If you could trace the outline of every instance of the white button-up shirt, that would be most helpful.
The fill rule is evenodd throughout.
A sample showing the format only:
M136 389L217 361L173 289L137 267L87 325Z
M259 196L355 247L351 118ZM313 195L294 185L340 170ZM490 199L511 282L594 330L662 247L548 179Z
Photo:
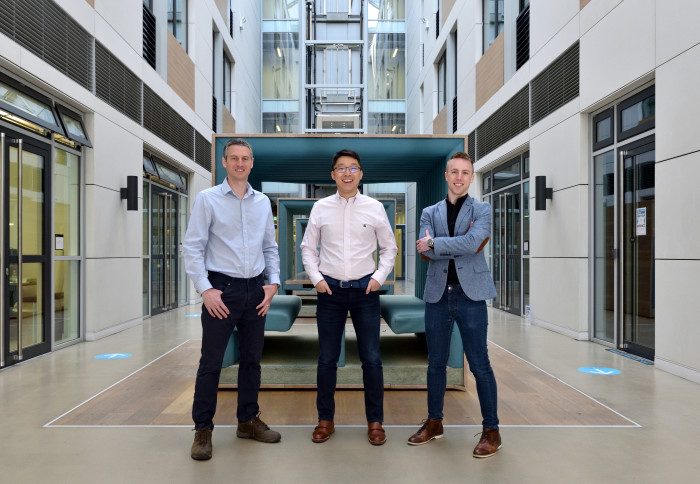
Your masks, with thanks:
M359 193L347 200L337 193L316 202L312 209L301 246L303 263L308 276L314 285L321 281L324 275L343 281L359 279L370 274L378 283L383 284L391 271L398 251L394 235L385 210L381 202ZM379 244L379 261L376 267L374 255Z

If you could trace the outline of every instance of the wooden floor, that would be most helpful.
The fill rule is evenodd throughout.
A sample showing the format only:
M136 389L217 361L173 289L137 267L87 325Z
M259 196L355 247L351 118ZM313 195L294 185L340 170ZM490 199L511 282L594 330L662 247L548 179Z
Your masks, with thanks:
M54 421L51 426L192 426L191 411L196 371L201 341L191 340ZM497 346L489 344L490 356L498 382L500 423L505 426L634 426L633 423L565 384ZM315 425L317 418L315 407L316 390L261 390L259 399L263 419L270 425ZM385 425L418 425L427 415L425 390L391 390L385 392ZM469 373L466 391L446 391L444 424L449 425L481 425L481 418L474 383ZM336 394L336 425L365 425L363 392L356 390L339 390ZM221 390L219 394L215 425L236 425L235 411L237 392L233 390Z

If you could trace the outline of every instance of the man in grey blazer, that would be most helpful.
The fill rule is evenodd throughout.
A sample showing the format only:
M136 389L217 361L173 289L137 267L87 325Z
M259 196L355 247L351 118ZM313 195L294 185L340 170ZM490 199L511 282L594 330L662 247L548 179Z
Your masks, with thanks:
M459 152L453 155L447 163L445 175L448 191L446 199L424 209L421 216L419 233L424 236L416 242L417 251L425 258L430 259L424 292L426 337L429 362L427 376L428 398L428 418L418 432L409 438L408 445L421 445L443 436L442 418L446 385L446 369L453 323L458 325L470 370L474 376L481 409L483 430L480 440L472 453L475 458L491 457L501 446L497 408L497 389L495 377L488 357L487 340L488 317L485 300L496 297L496 290L482 250L491 233L491 210L489 204L475 200L466 193L475 177L473 163L467 153Z

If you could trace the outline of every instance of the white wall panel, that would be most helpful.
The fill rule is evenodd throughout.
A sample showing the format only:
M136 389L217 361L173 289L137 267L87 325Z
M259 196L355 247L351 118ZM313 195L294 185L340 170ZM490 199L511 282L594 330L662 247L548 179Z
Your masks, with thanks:
M612 11L581 37L580 46L580 88L581 106L589 106L652 71L655 66L655 0L627 0Z
M541 257L588 257L588 185L580 185L563 189L553 182L548 174L547 179L547 186L554 189L552 200L547 200L547 208L543 211L535 211L535 200L531 198L530 211L530 252L532 256ZM534 198L535 192L534 179L535 173L531 172L530 196ZM539 161L535 152L530 151L531 167L536 165Z
M700 18L700 3L696 0L656 0L656 7L657 23L656 27L657 65L661 64L691 47L700 43L700 30L697 25Z
M655 211L656 257L662 259L700 259L700 192L698 188L697 177L693 175L700 165L700 152L690 154L655 164L655 184L656 204ZM700 284L696 280L695 285L696 289L700 288ZM700 282L700 273L696 279Z
M614 9L618 7L625 0L591 0L580 12L579 18L580 20L580 29L581 35L587 32Z
M587 116L578 114L578 108L576 100L565 105L572 114L565 118L559 116L566 113L567 109L562 108L541 121L530 129L533 134L530 142L531 150L531 176L546 174L548 185L559 189L588 183L588 150L582 148L582 131L584 124L587 124ZM537 130L540 124L548 124L549 119L558 121L551 124L549 129L543 132Z
M580 0L536 0L531 2L530 7L530 54L532 58L552 37L575 17L578 13L580 9Z
M700 46L696 46L657 68L656 75L656 123L657 137L656 141L657 155L657 160L664 160L691 152L700 150L700 136L698 136L698 113L700 113Z
M142 14L143 4L142 0L121 0L117 1L109 0L95 0L95 10L98 14L96 18L96 32L101 31L100 21L104 22L110 26L135 52L142 53L143 49L143 31ZM118 54L117 58L122 58Z

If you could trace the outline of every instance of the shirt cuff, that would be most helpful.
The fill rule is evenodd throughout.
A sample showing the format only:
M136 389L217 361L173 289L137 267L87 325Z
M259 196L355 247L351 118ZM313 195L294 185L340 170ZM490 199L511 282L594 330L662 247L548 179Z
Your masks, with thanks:
M280 280L279 273L274 273L276 274L272 274L268 275L268 284L276 284L280 286L281 286Z
M213 288L208 278L206 277L201 278L203 279L198 280L195 284L195 288L200 295L205 291L209 289Z

